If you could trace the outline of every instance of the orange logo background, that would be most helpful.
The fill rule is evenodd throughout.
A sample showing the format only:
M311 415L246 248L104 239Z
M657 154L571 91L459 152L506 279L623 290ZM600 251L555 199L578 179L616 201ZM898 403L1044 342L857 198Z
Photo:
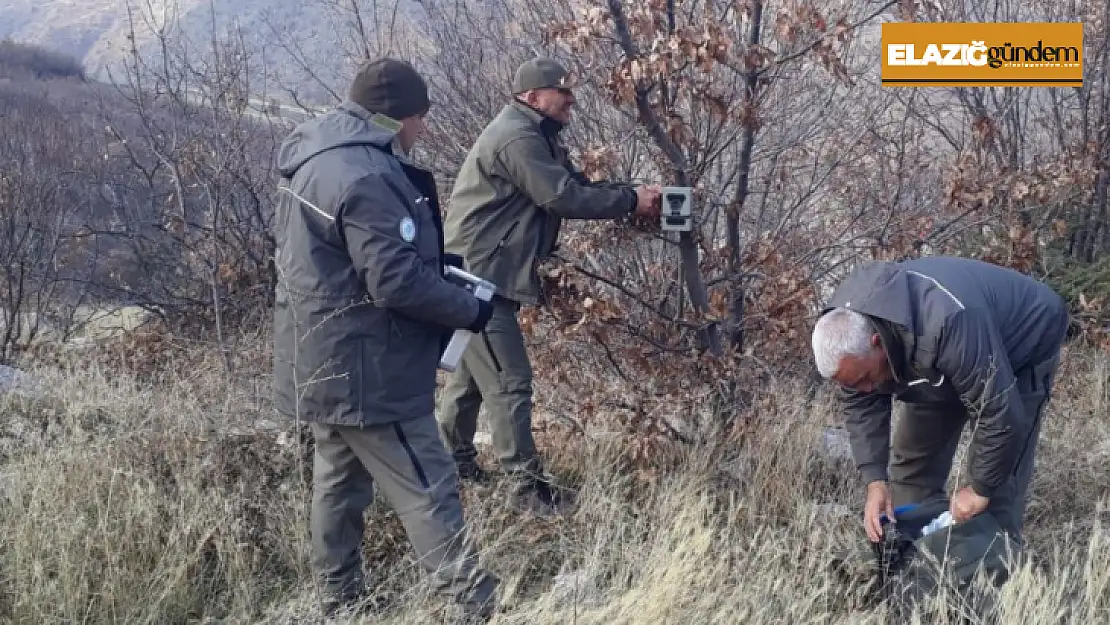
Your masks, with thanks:
M951 23L896 22L881 24L882 60L881 77L883 86L1035 86L1050 87L1083 86L1083 23Z

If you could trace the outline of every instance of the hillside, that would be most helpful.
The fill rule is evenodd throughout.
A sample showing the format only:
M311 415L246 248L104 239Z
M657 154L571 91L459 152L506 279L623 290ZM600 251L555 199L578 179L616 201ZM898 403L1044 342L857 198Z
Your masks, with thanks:
M308 63L326 79L336 79L346 68L342 59L334 53L345 45L337 34L353 16L340 3L329 0L298 1L292 0L0 0L0 39L11 38L20 42L42 45L76 57L83 62L92 77L106 79L105 68L116 64L127 57L129 25L128 6L132 8L139 49L144 55L157 52L157 44L152 26L164 27L200 46L234 27L241 29L245 47L257 55L259 92L270 91L278 85L296 85L308 96L322 99L324 95L297 65L291 62L283 43L295 45ZM401 23L415 14L419 8L416 0L401 0L397 4ZM384 15L393 2L377 3ZM267 78L274 84L267 90L261 82ZM372 3L365 3L367 12Z
M901 624L873 586L875 572L860 521L863 487L843 449L842 412L815 368L809 343L815 314L844 273L866 262L942 254L979 258L1050 283L1069 301L1073 322L1041 442L1026 520L1029 560L982 615L943 593L915 623L998 625L1105 622L1110 606L1107 529L1110 407L1110 3L1034 0L997 7L997 20L1083 20L1088 57L1084 89L891 89L876 81L878 21L982 18L982 2L922 3L862 0L805 1L603 2L584 12L580 0L448 0L420 3L430 15L417 52L404 23L362 31L342 8L376 6L371 0L320 0L321 11L225 2L215 29L204 27L203 2L189 2L162 55L147 38L142 59L116 86L84 79L78 63L55 51L0 42L0 415L0 623L305 623L316 611L306 520L313 468L311 436L272 410L273 300L286 277L275 265L276 150L293 125L287 110L249 99L268 89L257 78L282 70L298 85L316 83L301 71L342 73L365 54L412 55L432 83L435 103L413 158L432 169L448 211L451 184L475 138L506 103L508 78L523 58L549 53L579 74L573 118L563 135L574 162L591 180L690 186L694 201L692 230L679 235L636 220L567 219L560 229L558 253L537 266L547 301L518 312L534 374L533 434L557 481L578 490L578 504L561 517L537 518L510 508L505 479L460 493L484 563L503 580L503 611L491 624L772 623ZM364 552L375 605L385 623L447 623L391 507L379 496L369 508ZM96 27L99 4L8 5L30 16L18 27L40 39L98 32L80 58L86 65L121 35L120 17ZM294 52L303 67L247 57L252 46L227 33L235 22L270 54ZM93 333L73 331L87 312L114 309ZM267 9L288 18L289 39L274 35L262 17ZM957 455L952 486L965 480L966 446ZM479 442L486 466L496 470L488 445Z

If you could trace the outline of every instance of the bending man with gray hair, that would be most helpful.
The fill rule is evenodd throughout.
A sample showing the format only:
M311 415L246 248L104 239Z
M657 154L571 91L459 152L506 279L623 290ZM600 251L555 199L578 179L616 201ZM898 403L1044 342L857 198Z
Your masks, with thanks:
M968 421L976 422L968 458L969 483L951 497L950 511L958 523L989 510L1019 545L1042 416L1050 396L1069 320L1066 302L1046 285L1013 270L968 258L930 257L900 262L871 262L854 271L837 289L813 329L812 348L820 375L839 383L854 461L868 487L863 521L870 540L878 542L882 535L881 515L893 518L893 507L943 496L962 429ZM892 398L905 402L907 408L890 441Z

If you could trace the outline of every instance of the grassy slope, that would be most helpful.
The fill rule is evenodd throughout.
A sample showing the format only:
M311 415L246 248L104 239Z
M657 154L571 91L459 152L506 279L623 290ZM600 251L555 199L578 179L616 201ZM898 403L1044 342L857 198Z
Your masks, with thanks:
M35 370L46 394L35 400L8 393L0 400L0 621L19 623L307 622L315 613L307 569L305 459L281 432L251 433L258 421L268 419L266 377L226 376L212 355L184 353L163 377L134 376L82 356L62 369L55 365ZM840 503L850 515L859 510L861 493L850 470L822 458L818 435L833 409L826 399L809 406L791 396L791 380L767 391L781 400L746 450L722 444L692 448L681 471L645 485L620 468L618 450L576 439L550 451L557 473L581 476L581 506L572 516L551 522L509 514L499 493L465 492L467 510L487 565L503 577L508 611L498 623L888 623L881 608L863 604L860 590L828 573L834 552L862 538L855 518L830 514L819 504ZM1004 590L1002 623L1106 622L1110 607L1110 543L1105 476L1110 472L1110 363L1105 355L1069 353L1042 441L1027 529L1037 566L1021 572ZM397 606L378 623L443 622L428 597L397 519L377 501L364 550L380 593ZM238 350L241 371L267 371L265 350ZM552 583L555 575L572 571L578 584Z

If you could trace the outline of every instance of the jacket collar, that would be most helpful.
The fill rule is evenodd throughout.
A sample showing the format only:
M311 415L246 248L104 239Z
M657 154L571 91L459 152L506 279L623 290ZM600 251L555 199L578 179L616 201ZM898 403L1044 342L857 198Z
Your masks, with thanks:
M431 174L430 170L415 161L398 146L396 139L396 131L375 121L374 114L352 100L347 99L337 105L337 109L364 122L374 129L380 136L380 140L370 144L388 154L406 168L412 168L423 174Z
M902 383L905 378L906 361L905 354L905 347L901 339L892 327L890 322L867 314L867 316L872 326L879 335L886 357L896 383Z
M376 122L372 113L354 101L348 99L341 102L336 106L337 110L356 118L367 124L365 132L372 137L372 144L381 149L391 149L395 139L396 133L395 129Z
M905 331L900 331L897 325L892 322L870 315L866 315L872 326L879 335L893 377L892 382L893 386L891 390L895 392L902 392L912 387L923 384L928 384L935 387L941 385L945 380L942 374L937 381L924 377L913 377L916 373L909 361L905 341L907 337Z
M538 126L542 133L549 137L554 138L564 129L565 125L558 121L545 115L540 111L532 107L526 103L515 98L510 106Z

